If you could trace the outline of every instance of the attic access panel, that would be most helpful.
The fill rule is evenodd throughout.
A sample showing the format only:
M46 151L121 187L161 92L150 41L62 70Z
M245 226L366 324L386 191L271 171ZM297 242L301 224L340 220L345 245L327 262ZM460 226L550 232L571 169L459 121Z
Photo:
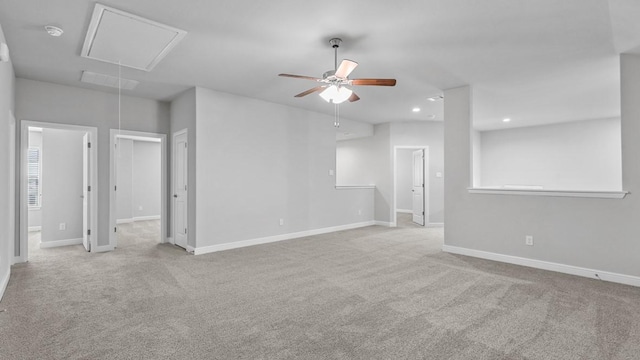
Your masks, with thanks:
M151 71L188 32L112 8L100 4L96 4L81 53L83 57L124 66L145 71Z

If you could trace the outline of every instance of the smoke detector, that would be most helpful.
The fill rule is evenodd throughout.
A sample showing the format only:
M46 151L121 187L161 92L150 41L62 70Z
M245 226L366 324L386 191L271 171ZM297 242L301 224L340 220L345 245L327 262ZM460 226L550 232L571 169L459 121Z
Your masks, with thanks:
M64 31L59 27L51 25L48 25L44 27L48 34L54 37L58 37L62 35Z

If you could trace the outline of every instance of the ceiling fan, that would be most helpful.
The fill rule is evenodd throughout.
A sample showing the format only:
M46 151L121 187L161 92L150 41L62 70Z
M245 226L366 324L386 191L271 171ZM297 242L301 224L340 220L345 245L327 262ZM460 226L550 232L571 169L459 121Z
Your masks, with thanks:
M360 99L358 95L346 86L396 86L396 79L349 79L348 77L353 70L358 66L358 63L344 58L338 67L337 56L337 51L342 41L340 38L334 38L329 41L334 50L334 70L329 70L325 72L321 78L307 76L287 74L280 74L278 76L312 80L323 84L310 89L296 95L294 97L302 97L316 92L320 92L320 96L328 102L338 104L348 100L352 102L356 101Z

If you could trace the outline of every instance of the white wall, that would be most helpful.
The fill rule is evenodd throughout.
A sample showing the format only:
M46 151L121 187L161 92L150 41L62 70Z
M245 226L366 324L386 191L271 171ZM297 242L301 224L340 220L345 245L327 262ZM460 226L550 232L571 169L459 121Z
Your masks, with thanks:
M624 199L613 199L471 194L467 191L471 178L471 148L470 144L471 118L471 94L468 88L445 90L445 161L447 180L445 188L445 245L459 248L527 259L561 264L636 277L640 277L640 268L638 258L640 251L638 212L640 208L640 167L640 142L638 137L640 133L640 57L632 55L621 55L621 62L621 106L623 189L630 192ZM525 246L524 235L534 235L535 246Z
M0 62L0 300L3 295L10 276L11 252L13 248L11 243L15 236L15 226L14 215L16 211L14 202L15 196L13 189L13 179L11 179L12 169L13 162L11 158L12 153L10 148L14 141L11 138L12 134L11 129L14 129L15 124L11 115L14 110L15 77L11 61L4 63ZM6 43L3 31L0 25L0 42Z
M396 156L396 208L403 210L412 210L413 206L413 155L414 149L398 149Z
M158 142L140 141L133 141L133 174L132 178L133 200L133 219L155 218L159 218L161 213L161 144Z
M16 82L16 117L18 121L25 120L48 122L97 127L98 131L98 141L96 149L98 153L98 231L98 246L106 246L109 242L109 231L112 230L109 225L109 173L110 169L109 158L109 129L118 128L118 95L109 93L19 78ZM165 134L169 133L170 117L169 104L164 102L127 96L122 96L121 107L122 129ZM19 245L15 251L19 253Z
M28 212L28 225L30 228L35 227L41 227L42 212L40 207L29 207ZM32 147L40 149L40 163L42 167L42 131L29 131L28 139L29 143L28 147ZM40 178L40 186L42 186L42 178ZM41 173L42 176L42 170Z
M75 131L51 129L43 129L42 136L42 145L43 163L42 174L43 180L42 195L42 218L41 243L54 241L79 239L83 237L82 231L83 227L82 199L83 191L82 185L83 171L83 132ZM66 227L63 231L58 227L62 222Z
M161 146L160 142L142 141L123 138L118 138L117 163L117 189L116 193L117 209L116 220L121 223L160 217L161 211Z
M352 140L339 141L337 148L337 183L346 185L375 184L376 188L375 197L375 220L384 223L392 222L394 196L393 189L393 150L395 146L425 146L429 148L429 223L442 223L444 219L444 187L444 177L435 177L438 172L443 173L443 126L441 122L401 122L397 123L378 124L374 128L374 136Z
M117 159L116 166L116 219L121 222L124 220L127 222L131 222L133 218L133 201L132 196L133 188L132 184L133 180L133 140L129 139L125 139L117 138L117 144L116 155Z
M373 201L371 189L335 190L335 177L328 174L335 168L336 135L332 117L317 113L201 88L196 88L197 121L196 148L197 183L196 248L358 223L373 220ZM284 219L284 225L279 225L279 219Z
M504 185L538 185L545 189L562 190L604 190L615 191L621 189L622 183L620 131L620 119L600 119L541 126L481 132L481 187L500 187Z

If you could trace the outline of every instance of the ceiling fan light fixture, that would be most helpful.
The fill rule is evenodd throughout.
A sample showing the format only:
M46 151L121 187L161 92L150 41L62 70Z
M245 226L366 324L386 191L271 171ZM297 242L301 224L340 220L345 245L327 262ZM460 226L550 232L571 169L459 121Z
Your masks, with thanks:
M331 85L319 94L325 101L336 104L339 104L349 99L353 92L352 90L341 86L339 87L335 85Z

